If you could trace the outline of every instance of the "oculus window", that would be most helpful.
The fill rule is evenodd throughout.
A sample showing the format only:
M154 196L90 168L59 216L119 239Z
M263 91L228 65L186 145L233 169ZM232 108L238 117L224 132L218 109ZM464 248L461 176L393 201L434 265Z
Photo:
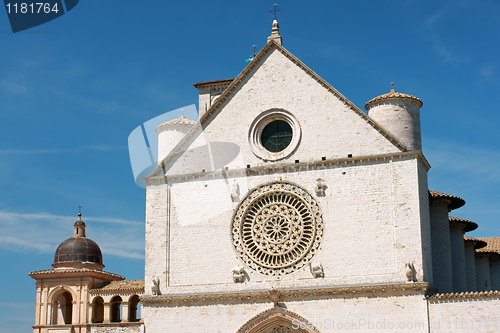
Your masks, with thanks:
M249 143L253 153L258 157L267 161L276 161L290 156L296 149L300 143L301 135L301 129L297 120L292 113L282 109L272 109L263 112L258 116L254 120L250 127L249 134Z
M292 140L293 134L291 126L285 121L281 120L275 120L270 123L266 126L262 132L261 138L261 142L264 148L269 151L275 153L282 151L289 146Z

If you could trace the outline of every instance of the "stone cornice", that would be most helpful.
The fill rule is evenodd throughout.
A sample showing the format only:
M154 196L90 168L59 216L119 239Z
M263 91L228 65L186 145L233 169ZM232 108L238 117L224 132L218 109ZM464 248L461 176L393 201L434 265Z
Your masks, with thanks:
M91 327L118 327L139 326L144 325L143 319L138 321L128 322L120 322L98 323L89 323L75 324L53 325L33 325L32 328L36 329L45 328L60 329L81 328L85 328L89 329Z
M379 297L387 297L397 295L413 295L417 293L424 293L431 290L432 286L425 282L418 282L416 283L403 283L385 284L361 285L305 288L295 289L277 289L280 294L280 301L293 301L298 299L328 297L332 298L337 297L365 297L377 295ZM157 296L141 296L140 299L142 304L146 306L183 304L190 302L211 303L225 301L246 301L250 302L270 300L270 290L244 290L236 292L204 293L191 294L193 293L173 294L168 294Z
M78 277L95 277L110 281L117 280L124 280L124 277L116 274L98 270L85 268L78 269L53 269L37 271L29 273L27 274L32 278L37 280L46 279L63 278Z
M278 162L244 168L190 173L185 174L161 176L144 178L148 185L165 183L168 180L181 182L196 179L213 179L221 177L222 175L227 176L255 175L278 171L284 171L291 172L304 170L304 168L311 170L325 168L346 167L370 164L383 163L387 163L393 161L398 161L416 158L423 164L427 171L430 169L430 165L421 151L412 151L408 152L400 152L383 154L359 156L343 158L338 158L311 160L297 163L289 162Z

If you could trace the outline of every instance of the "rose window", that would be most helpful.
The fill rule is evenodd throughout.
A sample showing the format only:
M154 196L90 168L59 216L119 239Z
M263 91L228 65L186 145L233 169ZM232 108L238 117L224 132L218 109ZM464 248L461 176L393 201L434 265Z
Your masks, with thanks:
M319 206L311 195L300 187L288 183L277 182L266 184L251 191L240 204L234 215L232 226L233 244L241 259L249 266L262 273L270 275L280 275L290 273L302 267L309 262L318 249L322 237L323 223Z

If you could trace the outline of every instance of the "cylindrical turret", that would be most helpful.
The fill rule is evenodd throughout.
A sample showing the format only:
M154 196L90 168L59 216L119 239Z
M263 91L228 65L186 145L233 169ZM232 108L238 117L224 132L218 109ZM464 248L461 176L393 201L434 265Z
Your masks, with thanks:
M193 126L196 122L186 118L182 115L180 118L174 119L164 123L160 125L155 129L158 134L158 164L160 164L163 160L172 150L188 132Z
M393 87L389 93L376 97L367 102L365 106L369 116L393 135L404 145L411 151L417 150L421 150L420 113L420 107L424 104L419 98L406 94L396 92Z

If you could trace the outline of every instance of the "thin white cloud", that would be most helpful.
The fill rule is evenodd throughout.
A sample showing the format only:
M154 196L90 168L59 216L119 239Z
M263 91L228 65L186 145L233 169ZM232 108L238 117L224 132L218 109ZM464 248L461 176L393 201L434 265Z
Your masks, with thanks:
M20 252L31 252L35 250L40 253L53 253L59 244L73 235L73 226L74 216L65 216L46 213L23 213L13 212L2 210L0 214L0 228L3 232L0 236L0 247L6 250ZM87 236L99 244L104 256L109 255L137 259L144 259L144 222L128 220L118 218L85 216L84 220L88 223L92 221L91 228L87 228Z
M46 154L73 153L77 153L81 152L85 150L96 151L121 151L129 149L125 146L119 146L97 145L92 145L85 147L68 149L68 148L39 149L8 149L0 150L0 154L11 155L23 155Z
M0 236L0 244L9 247L14 246L28 249L32 249L36 250L40 252L47 253L52 251L54 245L50 243L46 243L39 240L35 242L31 239L24 239L20 237L10 236Z
M19 302L0 302L0 308L6 308L25 309L29 309L33 308L33 303Z
M467 10L467 6L469 5L468 1L455 1L446 3L439 9L428 16L429 17L424 18L420 26L420 31L426 39L430 42L432 47L435 52L442 60L445 63L456 65L467 63L471 61L469 58L459 51L452 48L440 32L439 26L450 25L450 19L453 19L457 12Z
M456 65L462 64L471 62L469 58L457 52L451 50L451 48L436 34L429 34L427 37L431 43L433 48L436 53L444 62L449 64Z
M5 150L0 150L0 154L17 155L24 155L43 154L57 154L62 153L73 152L76 150L72 149L3 149Z
M427 29L428 30L433 30L435 27L443 18L445 16L446 10L441 10L432 14L424 20L422 24L423 28Z
M497 70L496 66L488 65L483 65L479 67L478 71L479 77L490 83L498 84L500 81L498 77Z
M16 77L17 76L13 77L7 78L0 80L0 89L5 91L7 93L17 95L26 95L28 90L28 86L26 82L18 76Z
M108 247L102 247L102 251L106 253L107 254L122 257L134 259L144 259L144 253L131 251L129 250L125 251L122 249L115 249Z
M469 177L474 177L474 181L484 183L491 186L491 182L500 182L500 175L498 172L498 165L500 165L500 151L486 148L474 145L468 145L464 143L457 144L445 143L427 139L424 148L424 153L434 169L448 172L446 173L455 172L460 173Z
M89 150L104 151L119 151L128 150L128 147L126 146L118 146L100 145L91 145L84 148Z
M76 217L72 216L57 215L45 213L16 213L10 212L3 210L5 211L0 211L0 222L2 219L11 221L24 220L52 220L63 221L67 224L67 221L73 221ZM138 221L134 221L121 219L117 218L101 217L96 217L86 216L84 220L89 221L111 223L116 223L142 226L145 223Z

